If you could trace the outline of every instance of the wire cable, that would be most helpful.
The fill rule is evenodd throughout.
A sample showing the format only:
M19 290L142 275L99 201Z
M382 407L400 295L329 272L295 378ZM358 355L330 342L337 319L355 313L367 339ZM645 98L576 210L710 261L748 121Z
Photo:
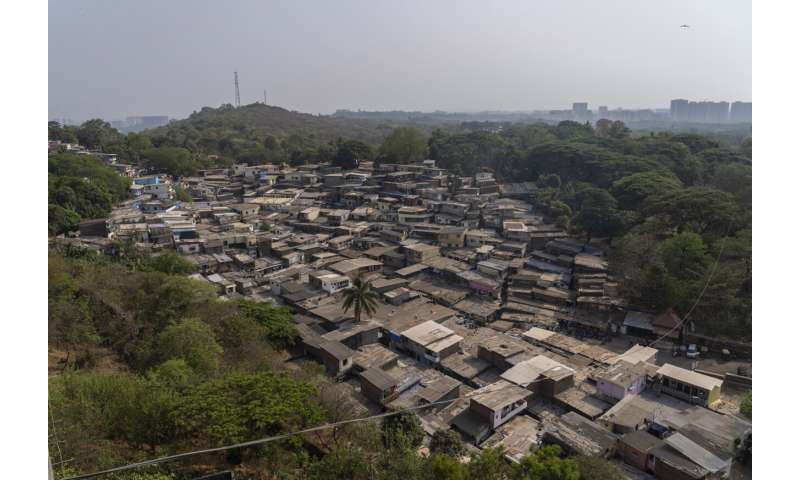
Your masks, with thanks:
M471 398L476 395L483 395L487 393L477 390L464 396L453 399L439 401L375 415L325 424L301 430L230 445L186 452L138 462L101 471L69 477L61 480L81 480L123 471L182 459L197 455L212 453L241 448L277 441L294 436L333 428L344 425L389 417L412 411L421 410L435 406L453 403L457 401ZM507 389L516 388L523 388L516 385L512 385L496 390L494 393Z
M728 233L733 223L731 222L722 240L719 252L717 255L708 277L699 295L682 320L667 332L646 346L651 347L671 334L685 323L695 308L703 297L715 274L718 266L728 238Z

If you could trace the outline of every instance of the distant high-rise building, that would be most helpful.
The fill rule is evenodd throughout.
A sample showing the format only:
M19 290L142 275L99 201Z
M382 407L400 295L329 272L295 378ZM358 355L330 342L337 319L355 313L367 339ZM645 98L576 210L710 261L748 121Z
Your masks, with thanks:
M707 101L693 102L683 99L676 99L671 101L670 108L670 116L673 121L701 123L724 123L729 121L729 116L730 104L724 101L718 102Z
M670 116L673 121L689 121L689 101L685 99L673 99L670 104Z
M598 118L601 119L608 119L608 107L606 106L599 106L598 109Z
M742 102L738 101L731 104L730 117L730 122L752 122L752 102Z
M572 104L572 113L575 121L586 121L591 119L591 113L588 108L588 102L577 102Z

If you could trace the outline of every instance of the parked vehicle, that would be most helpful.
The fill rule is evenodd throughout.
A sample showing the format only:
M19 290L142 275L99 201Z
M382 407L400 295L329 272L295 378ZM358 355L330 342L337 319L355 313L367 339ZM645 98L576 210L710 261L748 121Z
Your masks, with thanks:
M698 349L696 344L690 344L687 349L686 352L686 357L692 359L699 357L700 353Z

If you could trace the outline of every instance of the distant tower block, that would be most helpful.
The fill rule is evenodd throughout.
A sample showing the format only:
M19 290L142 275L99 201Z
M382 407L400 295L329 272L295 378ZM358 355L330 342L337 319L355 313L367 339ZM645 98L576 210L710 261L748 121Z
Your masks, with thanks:
M239 86L238 73L236 70L234 73L235 95L235 105L237 108L240 107L240 93Z
M265 89L264 92L264 105L267 105L267 94Z

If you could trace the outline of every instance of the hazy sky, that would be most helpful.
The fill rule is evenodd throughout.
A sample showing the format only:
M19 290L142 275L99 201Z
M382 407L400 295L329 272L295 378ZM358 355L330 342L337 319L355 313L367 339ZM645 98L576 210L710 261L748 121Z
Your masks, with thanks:
M161 114L180 118L201 107L233 102L233 70L239 70L242 104L261 101L266 88L269 104L303 112L331 113L337 109L478 111L570 108L572 101L588 101L591 107L667 107L670 99L751 100L751 2L738 0L548 0L459 1L375 0L353 1L51 0L49 4L49 116L79 120L100 116L110 120L132 115Z

